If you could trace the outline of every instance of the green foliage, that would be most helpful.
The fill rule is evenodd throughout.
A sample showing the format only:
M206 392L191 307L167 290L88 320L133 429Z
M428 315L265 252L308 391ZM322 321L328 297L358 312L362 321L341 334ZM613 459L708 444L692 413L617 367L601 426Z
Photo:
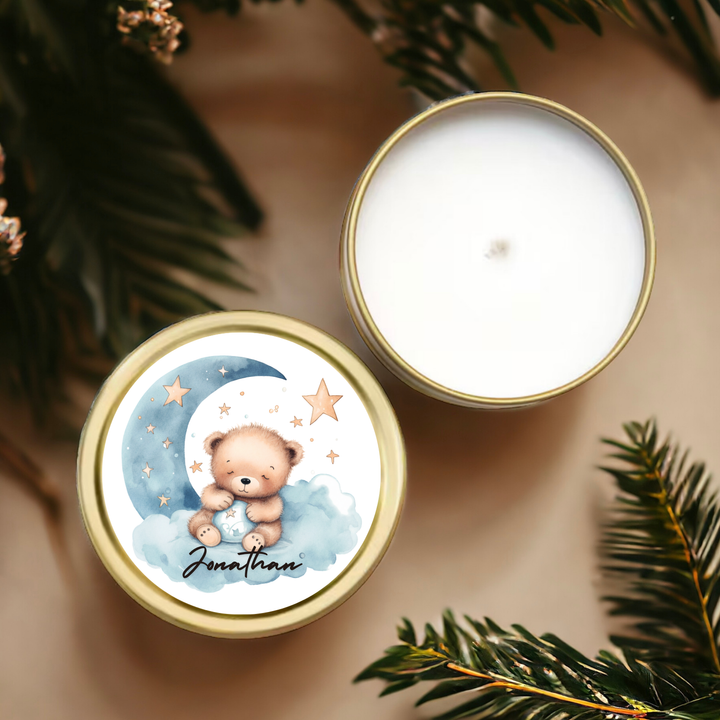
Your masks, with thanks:
M630 424L625 427L630 443L606 440L617 451L611 455L630 466L621 470L605 468L615 479L623 494L611 521L605 529L602 548L607 559L606 571L620 576L628 591L623 595L606 597L613 605L612 614L634 618L635 636L610 638L616 645L646 661L661 661L677 669L694 667L720 675L719 643L720 637L720 512L715 493L708 491L709 476L702 463L687 464L687 453L680 454L678 448L658 441L655 427Z
M3 0L0 4L0 139L8 155L4 190L11 214L20 216L27 234L24 248L9 275L0 278L0 374L3 384L22 391L36 411L58 397L58 387L66 371L75 368L86 373L95 359L120 357L157 329L176 318L217 308L214 302L192 288L179 272L245 289L241 267L224 251L220 241L256 226L262 215L235 171L200 120L162 76L160 68L147 57L121 45L122 36L116 30L117 5L83 0Z
M391 647L357 677L356 681L378 678L386 682L383 696L426 681L434 685L416 704L457 695L460 702L438 718L445 720L464 718L511 718L515 720L620 720L624 718L647 718L651 720L717 720L720 716L720 668L718 664L718 577L720 520L714 495L707 491L708 477L700 463L685 469L685 461L668 442L659 443L654 423L626 425L627 442L606 441L618 451L611 455L627 464L622 469L608 468L620 491L617 509L605 531L602 548L612 563L606 568L613 576L620 575L626 582L625 594L610 598L615 613L634 619L631 635L613 638L621 653L601 651L596 659L587 657L553 635L534 636L519 624L506 631L488 619L481 623L467 616L462 624L447 610L440 630L428 624L421 642L407 618L398 629L400 644Z
M467 44L476 46L488 55L511 88L517 88L516 79L500 46L481 18L493 18L506 25L527 29L548 49L554 49L554 39L545 19L551 15L568 24L582 25L598 35L602 34L600 15L614 15L630 25L642 24L665 36L671 29L685 46L708 90L714 94L720 94L720 64L703 6L699 1L682 3L677 0L449 0L445 3L434 0L381 0L379 12L375 4L361 0L334 0L360 29L373 39L386 61L402 71L401 84L414 87L433 99L441 99L462 92L483 89L481 84L462 64ZM720 15L720 1L713 0L708 4Z

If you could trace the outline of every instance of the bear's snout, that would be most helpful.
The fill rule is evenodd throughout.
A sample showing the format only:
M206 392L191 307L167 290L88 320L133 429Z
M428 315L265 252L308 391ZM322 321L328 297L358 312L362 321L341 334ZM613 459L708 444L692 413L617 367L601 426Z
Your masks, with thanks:
M231 489L234 494L238 496L248 495L255 496L261 488L261 483L258 479L251 475L236 473L231 480Z

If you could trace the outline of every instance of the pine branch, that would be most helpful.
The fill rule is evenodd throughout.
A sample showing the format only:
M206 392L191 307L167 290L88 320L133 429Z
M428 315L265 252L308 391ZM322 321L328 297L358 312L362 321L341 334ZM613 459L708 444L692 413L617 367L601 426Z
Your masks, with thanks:
M239 236L262 220L260 211L236 171L195 113L166 81L157 63L123 46L116 28L117 5L86 2L59 5L48 0L10 0L0 5L0 135L8 157L4 190L12 214L21 217L27 233L24 247L8 276L0 278L0 302L5 309L0 316L0 377L4 391L14 389L30 402L39 420L49 398L57 399L65 374L78 364L86 367L92 358L118 358L165 324L181 317L218 308L214 302L177 279L176 269L200 278L248 290L242 266L223 249L223 239Z
M514 718L531 720L559 720L563 718L581 718L585 720L602 720L628 718L703 720L717 717L720 710L720 685L700 676L685 676L660 664L644 662L627 653L623 660L605 651L596 659L588 658L553 635L534 636L521 626L515 624L511 632L486 619L484 623L465 617L466 626L459 624L450 611L445 611L442 632L426 624L424 641L418 645L414 629L406 618L397 635L402 643L386 650L385 655L357 676L356 682L378 677L387 683L383 695L406 689L422 682L437 683L417 701L416 706L445 697L460 695L468 698L438 718L444 720L472 717Z
M635 619L635 637L612 637L615 644L647 660L660 660L676 668L691 667L720 675L720 512L715 493L709 490L709 477L702 463L687 464L687 456L667 442L659 442L655 425L633 423L625 426L628 442L604 441L618 450L612 455L628 465L622 470L605 468L615 479L622 493L620 506L605 531L602 547L609 562L605 569L621 576L629 593L605 598L613 604L612 614Z
M428 624L421 644L408 619L397 629L401 644L390 648L356 678L356 682L377 677L386 683L382 696L426 682L435 684L416 704L457 695L464 701L438 717L442 720L465 718L511 718L515 720L621 720L626 717L653 720L717 720L720 716L720 667L716 664L719 616L718 547L720 540L720 513L714 495L707 490L708 476L700 463L685 470L685 462L668 443L659 443L654 423L626 425L629 442L606 441L619 451L612 454L630 466L624 469L607 468L622 492L618 511L610 518L602 546L613 563L610 570L625 579L628 594L611 598L616 613L636 618L636 638L613 638L623 655L603 651L592 660L553 635L534 636L519 624L507 631L488 619L481 623L466 616L462 625L446 610L441 631Z
M516 28L525 27L548 49L554 49L554 38L544 19L549 14L568 24L583 25L598 36L602 34L601 15L612 15L636 28L645 22L649 28L663 36L674 30L697 66L699 75L710 93L720 95L720 62L701 2L694 1L691 8L677 0L449 0L443 3L432 0L383 0L378 4L369 0L333 0L359 29L371 38L387 63L401 70L400 84L414 87L435 101L454 94L484 89L481 80L468 73L463 64L463 58L468 45L474 45L487 54L510 88L517 89L517 82L500 45L494 38L488 17ZM720 15L720 1L712 0L711 8Z

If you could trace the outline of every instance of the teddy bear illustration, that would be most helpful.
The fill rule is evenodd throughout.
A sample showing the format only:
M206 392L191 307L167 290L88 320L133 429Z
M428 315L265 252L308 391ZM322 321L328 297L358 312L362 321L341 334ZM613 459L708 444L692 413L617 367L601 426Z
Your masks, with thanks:
M295 441L287 441L276 431L259 424L251 424L231 429L226 432L213 432L204 440L204 449L211 457L210 469L215 482L205 487L201 496L202 506L188 522L189 532L206 546L213 547L221 542L221 533L213 523L214 513L229 508L236 499L247 503L246 514L248 519L258 525L245 535L241 543L247 552L274 545L281 538L283 502L278 493L287 482L293 467L303 458L303 447Z

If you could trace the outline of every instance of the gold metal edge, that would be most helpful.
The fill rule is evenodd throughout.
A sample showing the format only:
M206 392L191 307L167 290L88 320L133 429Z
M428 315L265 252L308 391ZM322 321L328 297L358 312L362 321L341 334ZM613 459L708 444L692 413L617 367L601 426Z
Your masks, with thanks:
M212 636L230 638L248 638L272 635L298 628L323 616L351 596L368 578L387 551L399 521L406 489L406 468L404 443L394 410L377 380L357 356L340 342L317 328L298 320L278 315L253 311L235 311L202 315L182 321L160 332L141 345L122 362L104 383L94 401L82 433L78 453L77 487L81 512L86 529L98 556L118 584L141 605L154 614L182 628ZM376 513L365 541L343 572L316 594L287 608L259 615L228 615L199 609L172 597L149 580L122 549L111 525L103 501L101 468L105 439L116 410L129 388L148 367L172 350L196 339L220 333L237 331L271 334L297 343L321 356L346 377L362 401L372 421L378 443L381 467L381 486Z
M513 92L467 93L435 103L403 124L382 144L363 171L351 193L343 221L340 250L342 287L348 309L358 332L381 362L401 379L426 395L458 405L477 408L512 408L530 405L562 395L591 379L611 363L627 344L637 328L647 307L653 286L656 263L656 243L651 213L645 192L636 173L623 153L600 129L581 115L558 103L544 98ZM616 163L629 185L637 204L642 223L645 243L645 264L641 290L633 313L622 335L604 358L580 377L558 388L531 395L506 398L483 397L461 392L437 383L421 373L403 359L392 347L379 330L368 309L361 290L356 264L355 243L358 217L365 192L377 168L396 143L421 123L446 109L462 104L479 101L495 101L516 103L544 109L572 123L594 139Z

